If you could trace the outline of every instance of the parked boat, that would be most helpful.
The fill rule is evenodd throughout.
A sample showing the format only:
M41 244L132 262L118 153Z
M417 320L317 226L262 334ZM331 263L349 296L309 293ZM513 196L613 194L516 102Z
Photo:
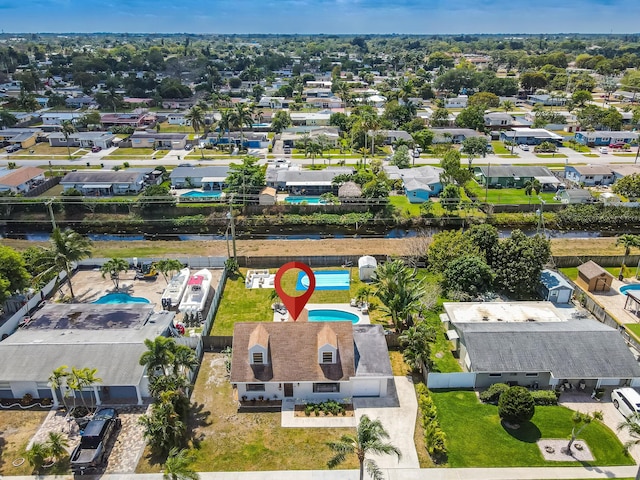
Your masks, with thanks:
M190 276L190 272L189 268L184 268L172 277L163 293L161 302L163 306L167 306L169 308L179 305L181 299L185 291Z
M190 276L182 300L179 305L179 311L185 313L194 314L204 309L211 283L212 276L209 270L203 269Z

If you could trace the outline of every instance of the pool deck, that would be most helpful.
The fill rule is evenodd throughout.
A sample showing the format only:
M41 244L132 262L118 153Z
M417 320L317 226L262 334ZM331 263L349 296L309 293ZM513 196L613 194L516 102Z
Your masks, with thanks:
M306 312L310 310L327 309L344 311L356 315L359 319L358 324L370 324L370 319L368 315L362 313L360 309L356 307L352 307L348 304L342 304L344 303L336 304L327 303L325 304L309 304L305 307L305 311L299 317L298 321L308 321ZM273 322L292 321L291 317L286 313L282 314L274 311Z
M624 308L626 302L627 296L619 292L619 288L626 285L638 285L640 282L633 279L627 279L621 282L614 278L609 292L589 292L590 296L617 320L620 324L633 323L640 323L640 317L636 316L633 312Z

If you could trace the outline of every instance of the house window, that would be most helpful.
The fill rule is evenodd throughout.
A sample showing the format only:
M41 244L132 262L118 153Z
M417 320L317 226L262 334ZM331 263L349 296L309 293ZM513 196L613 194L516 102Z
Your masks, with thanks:
M538 373L526 373L525 376L528 377L538 377Z
M255 364L262 364L264 363L264 359L263 354L262 352L257 352L252 354L252 363Z
M503 375L500 373L491 373L490 372L489 377L500 377Z
M246 391L249 392L264 392L265 390L265 385L263 384L247 384L246 387Z
M340 383L313 383L313 393L340 393Z
M324 351L326 352L322 352L322 363L334 363L333 358L333 352L329 351Z

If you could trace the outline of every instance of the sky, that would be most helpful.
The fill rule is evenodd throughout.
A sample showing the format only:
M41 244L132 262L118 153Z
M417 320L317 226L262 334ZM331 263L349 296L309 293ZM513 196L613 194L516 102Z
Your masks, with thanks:
M203 33L220 34L243 33L305 34L322 33L330 34L393 33L437 34L454 33L640 33L640 0L342 0L40 0L0 0L0 29L4 32L114 32L141 33Z

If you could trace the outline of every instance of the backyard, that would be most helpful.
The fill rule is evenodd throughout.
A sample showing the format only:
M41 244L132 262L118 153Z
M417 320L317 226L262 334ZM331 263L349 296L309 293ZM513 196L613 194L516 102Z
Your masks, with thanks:
M571 419L574 411L560 406L537 406L532 421L517 430L508 430L503 427L498 416L496 406L481 403L473 391L433 391L432 396L437 408L438 417L447 438L448 464L452 467L496 467L581 465L576 462L549 462L544 460L536 441L542 438L551 439L569 439L573 424ZM584 429L580 436L588 445L595 458L594 462L583 462L582 466L613 465L634 465L632 458L624 453L623 446L613 432L597 420Z
M30 440L36 432L48 414L48 411L37 411L5 410L0 412L0 475L8 476L21 475L30 475L33 469L27 461L15 467L14 463L19 464L19 459L24 457L24 453L27 445Z
M332 455L325 442L339 439L342 435L355 433L352 429L341 428L281 428L281 413L237 413L237 402L233 397L233 390L225 372L224 355L215 353L205 353L192 397L193 408L189 428L192 433L196 461L193 466L196 471L247 471L327 469L326 462ZM137 467L137 473L159 472L162 466L152 460L147 450ZM350 456L340 468L358 468L355 456Z

